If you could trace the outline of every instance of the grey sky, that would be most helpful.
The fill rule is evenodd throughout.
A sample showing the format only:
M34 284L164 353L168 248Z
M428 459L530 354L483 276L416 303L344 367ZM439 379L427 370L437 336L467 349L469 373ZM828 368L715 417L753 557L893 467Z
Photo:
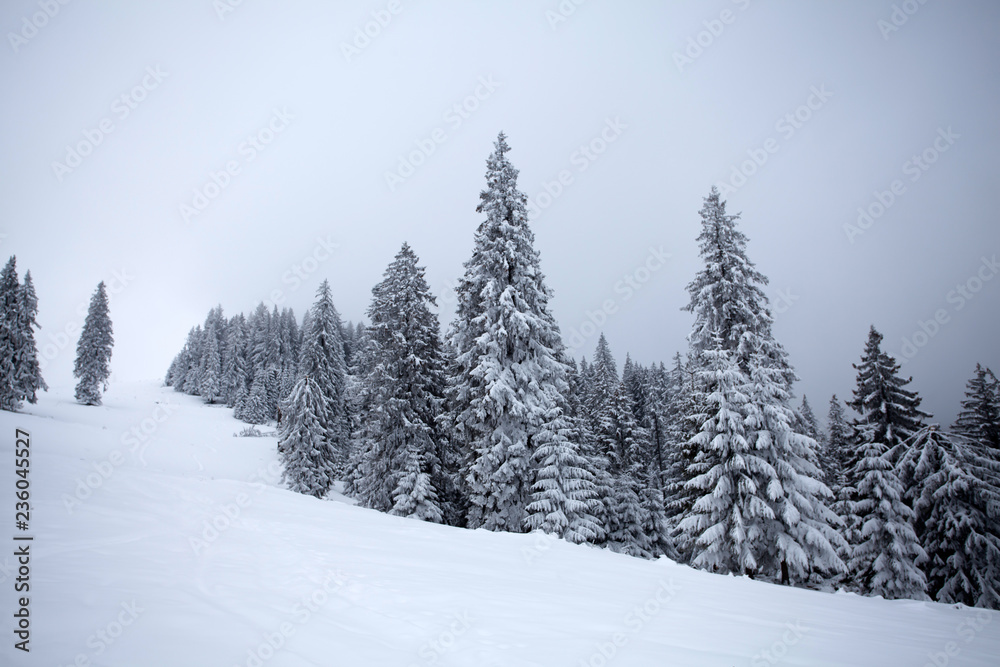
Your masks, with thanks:
M1000 254L1000 234L993 205L1000 140L1000 6L991 2L687 2L370 2L342 3L245 1L219 17L220 1L68 3L49 19L38 2L3 3L2 113L0 252L17 255L20 273L31 268L40 299L41 344L49 383L69 382L76 336L60 337L102 278L110 283L116 339L113 366L117 379L160 378L187 333L218 302L229 315L276 296L302 316L321 278L329 278L344 319L362 319L373 286L404 240L417 252L441 301L443 323L451 320L449 287L470 252L486 158L499 129L507 132L522 189L533 199L535 236L565 339L589 357L597 338L586 322L600 320L616 355L650 363L687 348L686 285L699 267L696 244L700 203L713 184L740 185L725 196L730 212L741 212L751 257L769 278L777 332L802 379L797 387L823 415L831 392L847 399L870 323L885 333L887 351L899 357L926 320L941 319L903 368L939 419L950 422L977 360L999 370L1000 281L981 260ZM853 232L860 207L876 213L884 212ZM67 149L83 142L85 155L67 165ZM354 38L371 22L369 43ZM399 169L413 155L419 167ZM742 183L733 170L752 172Z

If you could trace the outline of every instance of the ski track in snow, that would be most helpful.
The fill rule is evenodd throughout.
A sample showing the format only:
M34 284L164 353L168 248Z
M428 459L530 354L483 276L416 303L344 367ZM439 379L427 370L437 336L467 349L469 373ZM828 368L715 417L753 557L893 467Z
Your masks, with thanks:
M849 594L825 594L701 572L667 561L644 561L536 535L512 535L435 526L365 510L337 493L327 502L282 490L273 437L233 438L242 427L228 411L149 383L113 386L101 408L78 406L72 399L72 387L55 388L19 414L0 413L0 456L12 460L15 427L31 432L32 635L30 655L13 649L11 612L5 613L0 665L70 665L81 656L100 666L300 667L308 665L469 666L698 665L875 665L938 666L997 665L1000 654L1000 614L926 602L873 600ZM159 401L173 410L133 452L122 438L156 410ZM134 621L106 643L95 633L114 631L125 606L139 610ZM14 603L9 557L0 573L4 610ZM11 500L14 480L8 475L4 494Z

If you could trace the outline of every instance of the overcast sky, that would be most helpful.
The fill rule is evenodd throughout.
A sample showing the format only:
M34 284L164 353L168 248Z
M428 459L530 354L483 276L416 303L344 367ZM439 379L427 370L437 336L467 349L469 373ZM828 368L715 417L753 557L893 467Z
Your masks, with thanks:
M531 197L533 229L564 337L578 356L592 352L601 329L617 355L651 363L684 351L691 322L685 287L697 270L698 210L712 185L719 185L749 238L749 256L768 277L776 330L802 380L797 386L824 416L831 393L848 399L870 324L885 334L885 349L902 360L928 411L950 424L977 360L999 370L1000 269L990 263L1000 252L995 198L1000 141L1000 6L996 2L781 1L645 2L291 2L239 1L93 2L47 3L9 0L0 9L3 32L0 250L33 274L40 300L39 339L49 383L70 383L73 356L82 311L100 279L112 288L115 380L161 377L189 331L217 303L231 316L265 299L304 313L321 279L328 278L344 319L363 320L372 287L405 240L419 255L439 300L443 324L451 321L451 285L470 254L487 157L499 130L506 131L522 189Z

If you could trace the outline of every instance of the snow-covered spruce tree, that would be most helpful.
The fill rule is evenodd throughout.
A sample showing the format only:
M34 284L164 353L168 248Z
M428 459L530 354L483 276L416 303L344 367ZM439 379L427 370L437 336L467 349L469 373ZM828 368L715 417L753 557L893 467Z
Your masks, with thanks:
M854 391L854 399L847 404L862 417L854 423L855 428L866 427L872 438L884 443L890 450L925 426L924 419L932 416L919 410L921 399L916 393L904 389L913 378L902 379L898 374L900 367L894 358L881 350L882 336L872 325L860 364L853 365L857 372L857 385Z
M222 397L222 359L219 342L222 311L220 306L218 310L218 317L212 316L216 311L211 314L206 322L204 347L199 369L200 384L199 389L199 394L208 403L212 404L218 402Z
M828 437L826 445L827 458L831 472L829 482L835 495L839 500L841 492L846 482L847 467L854 441L853 431L847 420L843 407L837 396L833 395L830 400L827 420L828 424Z
M329 491L335 478L335 465L336 455L330 445L327 426L329 419L326 408L327 402L320 387L307 373L298 380L291 395L283 404L283 419L279 426L278 453L284 465L283 479L288 488L296 492L321 498Z
M38 302L30 271L26 271L19 299L20 312L19 325L21 334L20 351L15 369L17 389L18 394L23 395L25 400L33 404L37 402L37 392L41 390L47 391L48 387L42 377L38 357L38 352L33 330L38 326L36 322Z
M803 395L796 417L803 432L803 434L822 444L824 438L821 429L808 401L807 397Z
M329 283L325 279L317 291L317 299L310 312L309 327L303 334L298 372L299 377L309 377L315 382L324 401L324 416L323 425L329 450L334 458L331 464L338 475L342 473L350 452L350 429L346 390L346 371L343 353L340 316L333 303Z
M188 343L187 367L180 387L183 392L190 395L197 395L200 388L201 380L199 372L201 367L201 358L203 353L204 341L204 332L201 325L196 325L194 329L190 332Z
M100 281L92 298L77 346L77 354L74 369L74 377L79 379L75 392L76 400L85 405L100 405L103 391L107 391L107 381L110 374L109 366L114 340L108 305L108 300L104 282Z
M904 487L896 472L895 464L902 452L900 444L923 427L923 418L930 416L918 410L920 399L916 394L903 389L910 380L903 380L897 374L899 367L894 358L881 350L882 336L872 326L861 362L854 365L858 372L854 398L850 405L860 416L853 425L855 436L843 494L848 510L845 533L852 552L848 566L849 584L865 595L880 595L888 599L906 598L921 599L925 597L926 579L917 564L926 556L913 529L914 514L903 498Z
M476 210L487 217L477 228L473 253L456 290L457 299L456 318L447 338L454 354L449 392L456 411L454 439L467 451L468 467L465 473L469 504L467 526L515 532L538 528L580 543L600 531L589 508L597 503L590 471L584 469L576 444L566 439L570 426L566 413L567 371L559 329L549 310L550 291L546 286L527 219L526 196L517 189L517 171L508 160L506 136L501 132L487 161L486 186Z
M698 370L699 379L713 388L705 398L706 412L698 416L702 429L690 440L696 449L696 458L688 465L685 489L692 492L693 500L690 509L678 524L680 547L694 566L712 571L741 573L758 569L756 541L764 535L758 520L774 517L773 510L758 499L759 483L754 479L768 466L752 449L747 437L744 421L745 405L749 397L742 390L746 383L745 378L720 340L717 349L701 349L701 358L708 364Z
M14 411L19 408L24 398L18 379L18 372L23 334L21 327L21 290L16 271L16 259L13 255L0 273L0 409Z
M360 380L361 401L368 407L360 416L360 442L352 465L361 475L353 482L360 505L386 512L440 523L447 515L452 523L457 521L456 507L444 507L454 495L453 485L441 463L442 454L449 446L440 423L444 411L445 365L437 317L429 308L436 303L415 254L405 243L386 269L383 280L372 289L372 300L367 312L371 322L367 330L367 375Z
M926 588L926 578L916 563L927 556L919 543L912 526L914 515L903 499L903 488L890 461L886 444L872 437L873 428L867 427L862 430L863 437L856 463L852 471L854 499L850 505L851 515L847 518L852 527L848 535L852 541L851 557L848 563L849 580L858 591L867 595L880 595L887 599L923 599Z
M981 448L981 453L1000 462L1000 383L989 368L984 368L977 363L974 376L967 382L966 397L961 404L962 408L953 426L954 431L975 443Z
M927 580L929 595L939 602L1000 609L1000 524L990 513L1000 502L1000 490L990 481L995 476L997 464L983 456L977 447L961 435L948 436L935 424L920 430L901 445L903 452L897 465L898 474L906 491L904 497L913 508L915 532L927 556L920 564Z
M824 504L832 493L819 479L814 440L793 431L794 412L789 405L791 385L796 378L782 346L774 339L768 301L761 288L767 281L745 254L747 239L735 226L738 216L728 214L714 187L701 210L700 253L705 265L687 288L692 299L685 308L696 316L689 341L697 391L703 395L698 415L699 433L690 441L695 447L694 459L686 471L686 488L698 495L680 526L682 548L691 549L692 564L717 571L744 573L785 581L806 581L815 573L832 574L844 566L835 551L837 516Z
M240 419L238 412L242 407L236 410L237 402L242 392L243 402L247 394L247 329L245 316L241 313L231 318L226 328L225 352L222 370L222 393L228 407L234 407L234 417Z

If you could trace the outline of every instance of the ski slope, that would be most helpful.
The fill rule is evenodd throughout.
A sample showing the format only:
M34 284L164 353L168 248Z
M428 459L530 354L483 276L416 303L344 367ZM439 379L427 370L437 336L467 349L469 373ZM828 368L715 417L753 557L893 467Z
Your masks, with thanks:
M388 666L578 666L899 665L1000 665L1000 618L997 613L926 602L893 601L807 591L697 571L665 560L649 562L535 535L516 535L464 530L393 517L357 507L341 496L325 502L282 490L273 437L233 437L243 426L225 410L151 383L112 386L100 408L79 406L72 401L72 388L55 388L19 414L0 413L5 539L0 558L0 606L4 611L0 665L183 667ZM31 653L14 650L14 512L14 428L31 433Z

